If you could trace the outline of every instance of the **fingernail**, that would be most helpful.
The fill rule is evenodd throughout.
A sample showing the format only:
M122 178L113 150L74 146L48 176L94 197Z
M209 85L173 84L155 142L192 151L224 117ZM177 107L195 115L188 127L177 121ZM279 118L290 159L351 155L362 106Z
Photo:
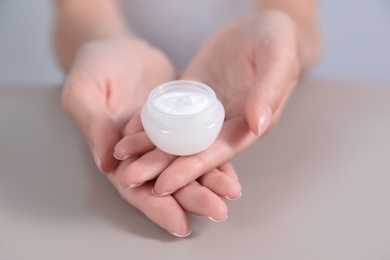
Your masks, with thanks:
M228 216L227 214L223 220L217 220L209 216L208 219L209 219L214 222L219 223L226 221L228 217Z
M113 153L113 157L118 160L125 160L129 158L129 155L127 155L122 158L121 158L116 155L115 150Z
M156 194L154 190L154 188L152 188L151 192L154 196L159 197L167 196L168 195L172 194L172 192L165 192L161 194Z
M180 238L184 238L190 236L192 232L192 230L191 230L186 234L181 235L174 232L167 231L169 232L169 233L175 236Z
M259 137L264 134L270 125L272 118L272 111L270 106L264 106L261 113L258 124L258 137Z
M132 189L140 186L144 183L134 184L130 184L129 186L125 187L127 186L124 186L120 181L118 182L121 188L128 189Z
M241 199L242 193L241 191L239 195L237 198L231 198L227 196L223 197L231 201L235 201L239 199L240 197Z
M132 184L128 187L128 189L132 189L140 186L143 184Z
M101 169L101 161L96 151L94 150L92 150L93 155L95 163L99 170L99 171L103 173Z

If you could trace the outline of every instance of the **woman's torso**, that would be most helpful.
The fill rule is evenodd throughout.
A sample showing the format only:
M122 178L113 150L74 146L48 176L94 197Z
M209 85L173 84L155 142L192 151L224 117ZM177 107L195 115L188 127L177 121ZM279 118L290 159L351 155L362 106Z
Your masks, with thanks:
M184 69L201 44L205 40L214 32L218 29L251 10L253 0L122 0L122 7L127 19L130 28L133 32L164 51L169 57L180 71Z

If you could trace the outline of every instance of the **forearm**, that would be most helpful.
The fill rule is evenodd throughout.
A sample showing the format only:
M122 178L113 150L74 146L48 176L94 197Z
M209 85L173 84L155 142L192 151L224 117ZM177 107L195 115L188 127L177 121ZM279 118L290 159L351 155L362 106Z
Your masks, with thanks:
M65 71L68 71L79 48L85 43L89 41L111 37L126 34L126 27L118 7L117 0L55 0L57 17L54 33L54 39L57 56L61 65Z
M317 13L318 1L314 0L260 0L256 7L258 11L271 10L279 10L284 12L290 16L295 23L298 34L298 41L299 55L303 71L311 67L317 60L320 55L322 48L322 40L320 30L317 19Z

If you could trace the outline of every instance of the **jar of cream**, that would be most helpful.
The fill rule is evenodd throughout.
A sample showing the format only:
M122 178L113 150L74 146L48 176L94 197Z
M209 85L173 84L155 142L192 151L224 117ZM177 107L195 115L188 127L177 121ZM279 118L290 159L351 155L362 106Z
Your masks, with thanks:
M217 98L214 91L208 86L200 82L185 80L178 80L165 83L152 90L146 103L142 108L141 119L144 129L148 136L155 146L167 153L182 156L190 155L198 153L208 148L216 139L221 129L224 120L225 112L221 103Z

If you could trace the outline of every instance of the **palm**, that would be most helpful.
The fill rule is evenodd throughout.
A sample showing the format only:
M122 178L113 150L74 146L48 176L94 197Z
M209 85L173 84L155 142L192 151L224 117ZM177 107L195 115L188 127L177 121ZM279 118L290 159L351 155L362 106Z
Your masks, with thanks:
M249 46L243 46L237 38L231 35L232 28L220 32L207 42L203 47L187 69L182 78L194 79L205 83L212 87L223 104L226 111L226 121L237 116L243 116L245 103L248 93L252 87L255 79L254 64L250 64L249 56L251 51Z
M257 63L255 55L256 55L255 44L251 39L243 39L242 34L240 38L241 29L237 23L220 31L207 41L187 69L183 77L187 79L194 79L205 83L212 87L223 104L226 112L225 122L220 135L214 146L216 150L219 142L222 147L228 145L229 155L225 160L229 159L236 154L250 145L256 140L256 136L250 129L246 119L245 108L248 97L258 78L256 68L261 65Z
M271 104L280 99L279 105L273 105L275 116L273 121L277 120L299 76L299 70L297 66L295 38L291 21L277 13L271 13L262 15L250 15L227 27L217 33L205 43L184 74L183 78L194 79L204 82L212 87L223 104L226 111L225 125L221 137L233 135L233 131L241 133L241 140L237 140L231 148L237 153L255 141L256 137L249 132L258 134L258 125L252 122L257 121L260 115L254 115L259 107L253 107L264 100L256 99L261 94L272 96L273 100L265 101Z
M167 58L160 52L152 48L143 42L131 40L132 41L104 42L95 43L95 46L85 55L95 55L95 63L93 64L85 64L85 70L90 72L97 86L97 91L95 93L106 108L108 113L121 125L129 120L130 116L141 107L146 100L149 93L155 86L167 81L174 80L176 76L175 69ZM97 61L96 57L99 57Z
M104 40L88 43L80 50L69 74L62 93L62 99L65 109L69 111L76 120L84 134L94 154L95 161L102 172L113 172L118 162L111 156L115 145L122 137L125 124L146 100L148 94L153 87L166 81L172 80L176 75L175 71L167 58L158 51L140 41L127 38Z

